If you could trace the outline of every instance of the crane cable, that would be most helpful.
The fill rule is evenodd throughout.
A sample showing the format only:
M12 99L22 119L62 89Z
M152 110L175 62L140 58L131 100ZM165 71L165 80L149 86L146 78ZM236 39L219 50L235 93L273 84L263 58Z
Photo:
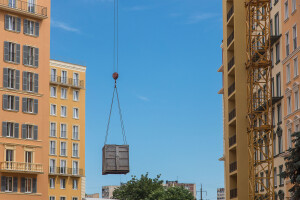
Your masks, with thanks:
M109 131L111 117L114 100L115 94L117 99L119 113L121 126L123 139L124 144L126 145L127 143L125 131L124 123L121 109L118 91L117 86L118 73L119 59L118 60L119 52L119 41L118 30L119 32L118 24L119 18L118 11L119 7L118 0L115 0L114 1L114 47L113 58L114 56L113 66L114 74L113 72L113 77L115 81L115 82L112 99L109 116L106 133L105 140L104 144L108 143L107 142ZM116 1L117 1L117 9L116 6ZM117 37L117 42L116 39L116 35ZM116 26L116 22L117 20L117 24ZM116 32L116 28L117 26L117 30ZM117 64L116 62L117 60Z

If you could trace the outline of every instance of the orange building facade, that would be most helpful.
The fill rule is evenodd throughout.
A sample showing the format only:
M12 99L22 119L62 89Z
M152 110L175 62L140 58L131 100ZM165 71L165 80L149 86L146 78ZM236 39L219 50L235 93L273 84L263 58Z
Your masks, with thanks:
M49 84L50 31L50 0L39 1L35 0L19 1L21 0L2 0L0 3L0 50L0 102L1 106L0 115L1 132L0 137L0 174L1 178L0 187L0 199L11 200L21 199L28 200L48 199L48 147L49 145L47 131L49 128Z
M300 79L299 75L300 55L300 41L299 37L300 31L300 0L281 0L282 14L282 36L283 46L282 44L283 60L282 62L283 66L283 75L284 81L283 85L285 94L284 99L284 123L286 131L286 136L285 143L286 149L293 147L291 135L293 132L300 131L300 114L299 93L299 89ZM290 189L291 185L290 181L287 178L285 181L287 185L285 192L285 197L289 198L291 194L287 191Z

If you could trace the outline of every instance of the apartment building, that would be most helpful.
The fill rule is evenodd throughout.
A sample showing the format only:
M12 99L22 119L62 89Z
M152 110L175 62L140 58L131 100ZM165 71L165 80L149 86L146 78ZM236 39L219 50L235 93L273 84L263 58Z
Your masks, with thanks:
M48 198L48 172L47 168L48 164L48 138L45 130L49 130L49 117L44 113L49 113L49 73L48 68L50 53L50 0L46 1L24 0L2 0L0 3L0 50L0 96L1 109L0 114L1 127L0 146L0 166L1 186L0 199L11 200L21 199L24 200L39 200Z
M114 190L120 187L121 186L102 186L102 198L105 199L113 199L113 194Z
M225 189L226 199L238 199L243 200L248 199L248 154L247 131L247 81L247 73L245 65L246 61L246 33L245 2L238 0L223 0L223 37L224 39L222 47L223 56L223 63L221 67L218 71L222 72L223 76L223 90L221 89L218 93L223 94L224 134L224 157L220 160L224 160L225 180Z
M48 184L49 192L48 191L49 200L80 200L85 197L85 77L86 67L69 63L54 60L50 60L50 86L48 91L50 95L50 104L48 105L50 117L49 124L48 135L49 148L48 152L49 166L49 180Z
M177 181L166 181L166 184L163 185L166 187L182 187L188 190L192 193L195 198L196 198L196 184L192 183L180 183Z
M284 103L284 117L283 128L286 132L284 144L284 149L287 150L293 146L291 136L293 132L300 131L299 126L300 126L299 93L299 86L300 80L299 76L300 42L299 38L300 20L300 0L283 0L280 2L282 15L281 14L282 28L282 47L283 83L283 91L285 92ZM287 187L283 190L284 192L285 198L289 199L290 195L288 191L291 186L289 179L285 179L284 183Z
M223 188L218 188L217 191L217 200L225 200L225 189Z

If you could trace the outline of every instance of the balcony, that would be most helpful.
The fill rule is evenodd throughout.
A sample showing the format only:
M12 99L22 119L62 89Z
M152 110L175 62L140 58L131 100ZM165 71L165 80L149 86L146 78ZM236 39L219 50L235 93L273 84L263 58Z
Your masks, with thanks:
M232 6L228 12L227 15L227 23L229 21L234 12L234 6Z
M20 14L35 18L40 19L46 19L47 17L47 7L42 6L30 3L25 1L15 0L0 0L0 9L18 14Z
M234 30L229 36L227 39L227 45L229 48L229 46L232 42L234 39Z
M230 147L236 144L236 135L235 135L229 138L229 147Z
M271 47L278 41L279 41L279 40L281 36L281 34L279 35L271 35L270 39L271 38L270 42L271 40L271 45L270 43Z
M229 169L229 173L231 173L237 170L237 162L234 162L230 164Z
M35 174L39 174L43 173L43 168L42 164L29 163L15 162L6 161L4 162L0 162L0 171L3 172L8 172L13 173L11 172L22 173Z
M229 121L233 120L236 116L236 111L234 108L229 114Z
M50 83L55 85L59 85L67 87L70 87L78 89L83 89L84 87L84 81L82 80L70 78L58 76L52 75L50 77Z
M237 188L233 189L231 189L230 192L230 199L237 198Z
M231 70L235 63L234 57L232 57L232 58L228 63L228 72Z
M49 175L53 175L66 176L72 176L79 177L84 176L83 169L74 168L58 167L50 167L49 170Z
M233 83L233 85L232 83L230 87L229 85L228 92L228 96L230 96L235 90L235 83Z

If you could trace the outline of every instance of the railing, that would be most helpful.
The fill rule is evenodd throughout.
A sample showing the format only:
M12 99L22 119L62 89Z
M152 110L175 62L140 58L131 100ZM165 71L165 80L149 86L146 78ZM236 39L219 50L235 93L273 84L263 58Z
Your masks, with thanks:
M232 6L228 12L227 15L227 23L233 14L234 10L234 6Z
M229 138L229 147L230 147L236 144L236 135L235 135Z
M233 83L230 87L229 85L228 92L228 96L230 96L235 90L235 83Z
M6 161L4 162L0 162L0 170L3 171L19 172L30 173L43 173L43 168L42 164L29 163L17 162Z
M234 30L229 36L227 40L227 46L229 46L233 40L234 38Z
M60 84L67 86L73 87L76 88L84 88L84 81L82 80L70 78L64 77L53 75L50 76L50 81L51 83Z
M24 12L30 13L43 16L43 17L47 17L47 7L42 6L38 5L23 1L17 0L0 0L0 7L5 7L17 10Z
M234 108L229 114L229 121L230 121L234 118L236 117L236 111Z
M234 66L235 62L234 57L228 62L228 71L230 71L230 69Z
M82 176L84 175L83 170L84 169L75 168L59 167L50 167L49 170L49 174L53 174L67 176Z
M230 192L230 199L237 198L237 189L231 189Z
M230 174L231 173L237 170L237 162L234 162L230 164L229 169Z

